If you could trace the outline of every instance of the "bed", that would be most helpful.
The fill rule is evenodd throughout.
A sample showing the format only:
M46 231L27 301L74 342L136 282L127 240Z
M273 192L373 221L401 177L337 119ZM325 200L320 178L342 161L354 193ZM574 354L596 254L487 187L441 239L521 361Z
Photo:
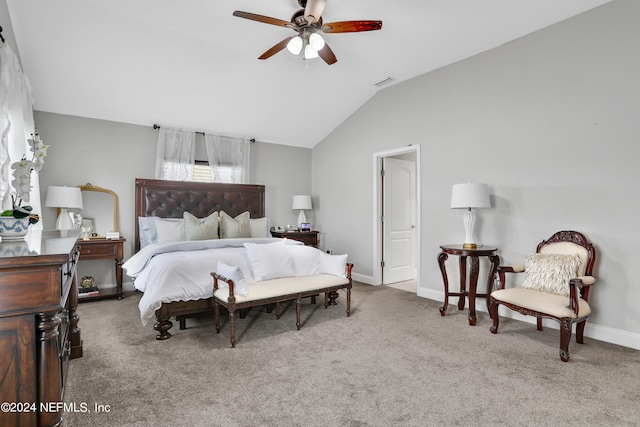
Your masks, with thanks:
M141 302L141 318L144 324L149 319L151 309L155 320L154 328L158 333L156 338L162 341L171 337L169 330L173 325L171 318L183 319L188 316L214 311L212 292L213 285L209 273L215 269L215 261L198 262L194 257L222 246L229 247L225 260L236 264L244 262L244 258L241 254L244 239L231 238L218 241L197 240L186 242L167 242L144 246L144 226L140 223L149 217L164 218L168 224L173 219L183 218L184 212L188 212L198 218L205 218L215 212L223 211L232 218L249 211L250 218L258 220L265 217L265 189L264 185L238 184L226 184L160 180L136 178L135 183L135 248L136 254L123 265L129 276L134 277L134 286L139 290L144 292ZM177 263L187 267L182 274L187 275L204 264L206 268L206 283L201 283L199 293L193 291L186 297L177 294L167 295L165 291L161 298L156 297L151 303L145 300L155 292L152 288L153 283L144 283L143 266L153 261L156 267L175 272L176 268L169 263ZM267 242L281 240L270 237L267 224L267 235L250 241ZM181 260L173 261L168 257L183 256ZM191 251L188 255L179 255L184 249Z

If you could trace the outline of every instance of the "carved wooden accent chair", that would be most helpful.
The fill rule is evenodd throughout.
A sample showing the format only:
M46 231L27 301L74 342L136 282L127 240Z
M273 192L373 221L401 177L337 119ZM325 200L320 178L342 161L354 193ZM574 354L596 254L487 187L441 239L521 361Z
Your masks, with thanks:
M498 271L501 289L491 292L489 310L493 323L490 332L497 334L499 323L498 308L500 304L522 314L537 317L537 329L542 331L542 318L554 319L560 323L560 348L559 353L561 360L565 362L569 360L568 348L572 333L572 325L576 323L576 342L582 344L585 325L591 310L588 301L589 291L595 280L593 269L596 258L596 250L583 234L575 231L559 231L537 246L536 254L527 255L524 266L499 266ZM506 273L519 273L524 271L524 281L520 287L505 289Z

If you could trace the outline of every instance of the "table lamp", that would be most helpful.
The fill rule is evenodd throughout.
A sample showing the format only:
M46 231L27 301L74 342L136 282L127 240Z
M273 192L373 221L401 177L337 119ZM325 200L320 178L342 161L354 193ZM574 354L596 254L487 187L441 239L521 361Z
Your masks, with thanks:
M72 208L82 209L83 205L82 200L82 194L79 187L55 186L49 186L48 189L45 205L48 207L55 207L60 209L56 223L56 229L61 230L73 229L73 222L67 209Z
M293 200L292 209L299 209L300 211L298 216L297 223L298 229L301 229L301 224L307 222L306 216L304 211L305 209L309 210L312 209L312 201L310 195L294 195Z
M478 208L490 208L490 202L487 184L477 183L466 183L462 184L456 184L452 186L451 203L451 209L468 209L463 218L466 236L463 246L464 249L476 249L478 245L474 242L473 237L475 222L475 217L473 209Z

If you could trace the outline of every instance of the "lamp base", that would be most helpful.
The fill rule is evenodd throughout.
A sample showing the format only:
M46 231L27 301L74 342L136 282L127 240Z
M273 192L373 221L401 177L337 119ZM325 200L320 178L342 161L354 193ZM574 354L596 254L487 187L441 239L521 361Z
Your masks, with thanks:
M67 209L68 208L60 208L60 212L56 222L56 229L60 230L64 230L73 229L73 222L71 218Z
M475 243L464 243L463 245L463 249L477 249L478 245Z
M303 209L300 209L300 210L297 221L297 227L299 231L301 227L302 222L303 223L306 223L307 221L305 213Z

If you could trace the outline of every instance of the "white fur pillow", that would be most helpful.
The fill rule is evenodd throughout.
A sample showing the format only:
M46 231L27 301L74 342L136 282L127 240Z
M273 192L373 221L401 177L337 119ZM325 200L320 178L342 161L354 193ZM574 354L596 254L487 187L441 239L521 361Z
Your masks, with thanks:
M346 267L348 255L347 254L341 255L330 255L323 252L320 255L320 261L319 272L333 275L341 277L346 277Z
M248 293L245 286L245 282L243 274L241 270L236 266L232 266L223 262L224 261L219 261L217 265L216 273L234 282L234 293L242 296L247 297ZM227 287L227 284L224 282L218 281L219 287Z
M295 275L292 265L291 265L286 243L283 239L282 241L266 244L244 243L253 272L254 279L256 282L283 277L290 277Z
M573 278L577 277L577 271L582 258L577 254L547 254L537 253L528 255L525 260L525 278L522 287L536 290L565 296L569 296L569 280Z
M184 234L186 240L199 240L218 239L218 213L214 212L205 218L200 219L186 211L183 213L184 225Z

